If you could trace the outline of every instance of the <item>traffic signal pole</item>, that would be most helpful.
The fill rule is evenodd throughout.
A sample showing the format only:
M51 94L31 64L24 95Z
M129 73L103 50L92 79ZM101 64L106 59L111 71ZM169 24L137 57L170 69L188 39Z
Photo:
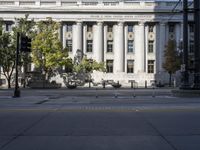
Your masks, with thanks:
M18 98L16 97L20 97L20 91L18 83L18 70L19 56L19 44L20 34L21 33L17 32L17 41L16 50L16 54L15 69L16 73L15 78L15 83L14 96L12 97Z
M188 65L188 0L183 0L183 59L184 71L182 73L182 83L180 89L186 89L190 88L189 85L189 80Z
M195 64L194 80L194 84L193 89L200 89L200 28L199 30L200 26L200 4L199 0L194 0L194 14L195 30L194 38L195 50L195 59L194 66Z

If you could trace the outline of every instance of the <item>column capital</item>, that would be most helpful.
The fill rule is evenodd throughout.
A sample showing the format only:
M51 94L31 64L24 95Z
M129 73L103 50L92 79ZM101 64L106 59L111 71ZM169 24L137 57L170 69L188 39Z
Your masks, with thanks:
M168 23L166 21L162 21L158 23L161 25L164 26Z
M124 24L124 22L122 21L120 21L116 23L120 26L123 26Z
M144 26L145 22L146 21L141 21L139 22L138 23L139 26Z
M83 22L81 21L76 21L77 26L78 25L82 25Z
M102 26L103 25L103 21L98 21L95 23L99 26Z

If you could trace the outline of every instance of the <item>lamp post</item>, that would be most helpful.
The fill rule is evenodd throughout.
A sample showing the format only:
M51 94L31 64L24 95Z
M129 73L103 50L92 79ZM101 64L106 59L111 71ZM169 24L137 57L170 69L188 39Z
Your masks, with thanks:
M194 80L194 84L193 89L200 89L200 28L199 30L200 22L200 4L199 0L194 0L194 13L195 29L194 39L195 49L195 67Z
M188 89L190 88L189 84L189 80L188 65L188 0L183 0L183 62L182 69L183 67L182 72L183 70L182 75L182 83L180 89Z
M21 33L17 32L17 41L16 45L17 43L16 48L16 54L15 69L16 73L15 78L15 83L14 96L12 97L18 98L16 97L20 97L20 91L18 83L18 70L19 56L19 42L20 34Z

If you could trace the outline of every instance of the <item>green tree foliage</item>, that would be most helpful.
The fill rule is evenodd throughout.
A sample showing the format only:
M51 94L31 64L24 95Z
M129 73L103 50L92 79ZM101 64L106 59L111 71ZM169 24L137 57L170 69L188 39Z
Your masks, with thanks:
M35 24L36 24L34 20L35 19L29 19L29 14L26 14L24 18L15 18L16 23L17 21L17 27L16 25L13 29L14 33L14 37L16 38L15 34L17 34L17 32L22 33L20 34L25 35L31 38L33 38L34 37L36 33Z
M13 28L13 38L15 43L16 43L17 33L17 32L20 33L21 36L28 36L30 38L34 38L35 34L36 34L35 23L34 19L29 19L29 14L26 14L24 18L15 18L15 20L17 23L18 24L14 27ZM31 62L31 57L29 53L25 53L21 52L20 55L21 60L20 61L20 66L23 66L24 70L23 75L24 75L23 77L24 81L25 81L26 75L27 70L28 72L28 64L32 63ZM25 86L25 82L24 83L24 88ZM15 45L16 47L16 44Z
M78 73L83 72L87 73L91 73L95 70L98 71L105 71L105 66L103 62L99 63L92 59L88 59L85 57L81 60L80 64L74 65L74 71Z
M177 51L176 50L176 44L174 40L169 40L165 50L164 52L165 62L163 63L163 67L169 74L170 75L169 80L169 85L171 86L172 73L173 75L178 69L179 71L180 67L181 60L179 56Z
M44 73L45 77L46 80L50 80L49 79L57 69L63 66L68 66L66 65L70 64L70 60L68 57L68 52L66 48L64 49L63 50L62 44L59 39L58 35L58 31L60 27L60 25L59 23L54 21L50 18L47 18L47 20L38 22L37 25L38 32L33 41L32 42L32 59L37 68L40 68L43 73Z
M76 64L74 64L74 70L75 74L79 80L82 80L84 82L89 82L89 86L90 88L90 83L92 82L91 78L91 74L94 70L97 71L105 71L105 66L103 62L101 63L99 63L92 59L87 59L87 57L83 57L83 58L80 63Z
M1 65L3 75L6 77L8 84L8 88L12 87L11 86L11 80L15 65L15 47L12 40L10 33L6 32L3 31L3 21L0 21L0 67Z

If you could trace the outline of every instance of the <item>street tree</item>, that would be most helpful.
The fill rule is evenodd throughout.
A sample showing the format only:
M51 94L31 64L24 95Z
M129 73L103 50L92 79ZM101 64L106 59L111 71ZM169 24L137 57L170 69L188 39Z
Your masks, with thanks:
M13 73L15 66L15 47L13 41L9 32L5 32L3 29L3 21L0 21L0 66L2 69L2 73L5 77L6 79L8 84L8 88L11 88L11 81Z
M49 80L56 71L61 67L66 66L69 64L70 60L68 57L68 53L67 48L63 48L60 40L58 30L59 32L60 25L59 23L54 21L50 18L47 18L47 20L38 22L36 26L38 31L32 42L32 60L36 67L40 69L45 77L45 80Z
M74 70L78 77L79 76L80 76L84 78L83 81L84 79L87 83L88 80L89 84L91 81L91 75L93 72L94 71L100 71L104 72L105 70L105 64L102 62L99 63L93 59L88 59L85 55L82 60L81 59L80 63L76 64L74 64ZM90 87L90 83L89 85Z
M17 23L13 28L13 38L16 43L17 33L20 33L21 36L27 36L32 39L32 37L33 39L36 33L35 24L35 23L34 19L30 19L29 16L29 14L26 14L25 17L21 18L15 18L15 22ZM25 52L21 52L20 55L21 60L20 61L20 66L23 66L23 77L22 77L24 81L24 86L25 88L26 74L28 70L28 66L31 62L31 58L30 54Z
M80 73L78 72L92 73L94 70L99 71L105 71L105 67L103 66L105 66L103 62L97 63L99 62L97 62L93 59L87 59L86 55L81 61L80 64L75 64L74 67L75 72Z
M169 40L165 50L164 53L165 60L163 64L163 68L169 73L169 86L171 86L172 80L172 74L173 74L180 69L181 60L176 49L176 42L173 40Z

